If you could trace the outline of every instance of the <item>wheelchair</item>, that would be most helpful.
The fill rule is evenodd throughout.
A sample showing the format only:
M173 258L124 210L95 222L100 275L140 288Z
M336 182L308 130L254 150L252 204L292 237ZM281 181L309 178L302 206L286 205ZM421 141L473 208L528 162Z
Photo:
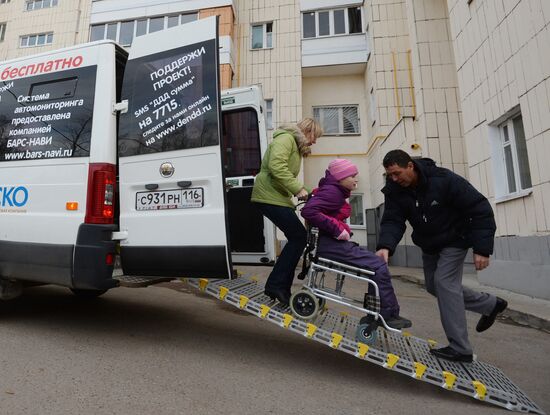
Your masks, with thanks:
M361 312L365 314L360 320L356 332L356 340L366 344L372 344L376 342L378 335L377 327L382 327L389 331L400 333L401 331L388 326L385 320L380 314L380 301L378 285L371 278L375 273L369 270L359 268L317 256L317 250L319 242L319 232L318 228L310 227L308 231L307 243L303 256L302 270L297 278L304 281L303 287L292 295L290 299L290 309L295 316L304 320L312 320L323 310L326 302L330 301ZM343 290L346 279L358 280L367 284L367 289L362 299L347 297ZM372 286L373 295L368 293L368 286Z

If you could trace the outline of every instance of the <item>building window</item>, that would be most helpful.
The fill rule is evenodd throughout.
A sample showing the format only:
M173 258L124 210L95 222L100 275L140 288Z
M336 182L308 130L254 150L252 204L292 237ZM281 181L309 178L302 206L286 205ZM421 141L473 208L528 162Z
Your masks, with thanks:
M26 3L26 9L27 11L38 10L40 9L54 7L58 5L58 0L27 0Z
M265 116L266 128L269 129L273 129L274 124L273 109L273 99L267 99L265 100L266 108Z
M528 157L522 118L521 114L508 120L499 126L501 145L502 147L501 152L503 159L503 164L505 171L507 194L512 194L532 187Z
M360 126L358 112L358 106L347 106L313 107L313 113L314 117L322 126L325 135L349 135L360 134Z
M303 39L310 38L321 37L359 33L363 33L362 15L362 11L361 7L350 7L345 9L323 10L302 13Z
M0 42L4 41L5 35L7 24L7 23L3 22L5 23L0 23Z
M252 49L265 49L273 47L272 40L272 36L273 22L266 23L257 25L252 25Z
M349 201L351 208L351 215L349 219L349 223L351 227L365 227L365 214L363 206L363 194L351 194Z
M165 16L159 16L128 21L114 22L96 25L91 26L91 30L90 41L109 39L117 42L124 46L131 46L134 38L140 36L162 30L182 24L197 20L197 13L184 14Z
M20 37L20 47L22 48L48 45L52 44L53 40L53 33L43 33L41 34L25 35Z

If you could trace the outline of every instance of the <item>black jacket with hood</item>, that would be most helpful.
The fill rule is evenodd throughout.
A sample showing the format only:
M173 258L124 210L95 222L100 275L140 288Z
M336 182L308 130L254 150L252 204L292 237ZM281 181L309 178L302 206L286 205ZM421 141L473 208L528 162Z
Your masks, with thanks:
M382 190L385 196L385 203L377 249L387 248L392 256L406 229L405 221L409 221L413 229L412 241L426 253L434 254L446 247L473 248L474 253L489 257L493 253L494 237L496 227L493 211L487 199L464 178L445 168L437 167L433 160L425 158L413 161L418 175L418 182L416 188L402 187L388 178L386 185Z

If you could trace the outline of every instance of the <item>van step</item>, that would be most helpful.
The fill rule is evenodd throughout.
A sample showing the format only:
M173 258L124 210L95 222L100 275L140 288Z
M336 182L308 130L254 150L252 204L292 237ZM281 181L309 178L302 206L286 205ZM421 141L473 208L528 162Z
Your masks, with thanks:
M121 287L136 288L144 287L161 283L170 281L174 279L170 277L149 277L135 276L123 275L114 276L114 279L118 280Z

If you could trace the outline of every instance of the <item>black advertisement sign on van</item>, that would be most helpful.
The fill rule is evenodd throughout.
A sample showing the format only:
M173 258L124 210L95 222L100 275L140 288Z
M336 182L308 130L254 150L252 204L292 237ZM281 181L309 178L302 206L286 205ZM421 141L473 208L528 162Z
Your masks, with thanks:
M79 157L89 156L93 113L96 76L96 65L82 68L0 82L0 161L8 161Z
M217 145L219 144L218 121L217 76L217 52L214 39L198 43L129 61L125 71L122 97L129 100L129 108L126 114L121 115L119 131L119 157Z

